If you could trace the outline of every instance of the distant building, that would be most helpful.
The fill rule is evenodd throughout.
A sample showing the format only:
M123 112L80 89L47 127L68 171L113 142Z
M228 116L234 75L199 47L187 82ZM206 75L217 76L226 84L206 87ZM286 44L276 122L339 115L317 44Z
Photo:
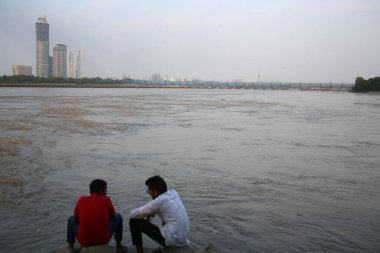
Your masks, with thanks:
M12 65L12 75L14 76L21 75L32 76L32 66L16 65Z
M69 78L74 78L74 56L72 50L70 50L69 57Z
M36 76L39 77L43 77L47 78L49 75L49 25L47 21L46 17L40 17L36 23L35 22L36 28Z
M53 63L54 65L53 61L53 57L51 56L49 56L49 77L53 77Z
M81 50L78 50L77 59L77 63L76 78L79 79L82 77L82 70L81 55Z
M162 81L161 74L153 74L151 78L152 81Z
M66 45L62 44L57 44L53 49L53 76L56 77L67 78L67 49Z

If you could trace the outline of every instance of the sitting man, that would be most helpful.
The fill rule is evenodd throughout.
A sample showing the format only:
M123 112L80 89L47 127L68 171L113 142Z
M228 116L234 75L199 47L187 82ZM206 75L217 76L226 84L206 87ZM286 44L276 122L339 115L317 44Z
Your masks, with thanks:
M116 242L116 252L124 252L126 249L121 244L123 232L123 224L121 215L115 212L111 199L106 196L107 192L107 184L104 180L96 179L90 183L90 196L81 196L77 202L74 212L74 215L69 218L67 228L67 242L72 252L76 236L78 241L83 247L88 247L107 244L110 240L113 234Z
M189 228L189 219L185 208L179 196L175 190L167 190L167 186L165 181L161 177L157 175L146 180L145 184L148 186L147 193L151 196L152 200L143 206L130 212L130 229L133 243L136 247L137 253L143 253L142 232L160 244L165 247L179 247L187 245L191 242L188 240ZM155 216L157 214L163 222L163 226L159 227L149 222L151 217Z

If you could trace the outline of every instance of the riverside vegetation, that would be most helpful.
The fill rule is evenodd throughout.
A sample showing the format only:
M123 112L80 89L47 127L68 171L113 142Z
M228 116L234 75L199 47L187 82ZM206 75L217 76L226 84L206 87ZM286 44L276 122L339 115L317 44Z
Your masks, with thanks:
M26 86L31 87L58 86L74 87L76 86L81 87L85 87L88 85L96 86L97 85L104 85L104 84L112 86L113 85L118 85L120 86L125 85L133 79L125 78L120 80L118 79L113 79L109 78L103 79L99 77L93 78L82 78L78 79L68 78L60 78L54 77L48 78L44 78L32 76L18 75L20 76L8 76L4 75L0 77L0 86Z
M355 85L354 85L352 90L355 92L379 92L380 90L380 77L368 78L370 79L366 80L362 77L357 77L355 81Z
M128 87L130 81L134 80L129 78L119 79L114 79L108 78L104 79L99 77L91 78L82 78L78 79L68 78L58 78L54 77L48 78L44 78L32 76L18 75L20 76L8 76L4 75L0 77L0 86L25 87L92 87L100 87L105 85L110 88L115 87ZM352 89L353 92L375 92L380 91L380 77L368 78L370 79L366 80L362 77L357 77L354 85Z

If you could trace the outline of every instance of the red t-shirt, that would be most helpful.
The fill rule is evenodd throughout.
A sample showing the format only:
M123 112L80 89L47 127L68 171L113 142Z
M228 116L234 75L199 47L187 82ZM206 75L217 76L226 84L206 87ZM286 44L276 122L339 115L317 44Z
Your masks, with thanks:
M94 193L89 196L84 196L80 197L75 208L74 212L74 216L79 217L78 241L79 241L81 245L86 247L104 244L108 243L110 239L109 222L109 217L115 215L115 211L110 198L104 195L101 195L97 193Z

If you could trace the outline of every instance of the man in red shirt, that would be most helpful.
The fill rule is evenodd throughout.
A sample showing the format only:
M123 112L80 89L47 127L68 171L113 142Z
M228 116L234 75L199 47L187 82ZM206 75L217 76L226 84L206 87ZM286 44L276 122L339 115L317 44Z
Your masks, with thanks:
M67 241L71 249L73 249L76 236L78 241L83 247L87 247L106 244L109 242L113 234L116 242L116 252L124 252L126 249L121 244L123 232L123 221L121 215L115 212L111 199L106 196L107 192L107 184L104 180L96 179L90 183L90 195L80 197L77 203L74 211L74 215L69 218L67 229Z

